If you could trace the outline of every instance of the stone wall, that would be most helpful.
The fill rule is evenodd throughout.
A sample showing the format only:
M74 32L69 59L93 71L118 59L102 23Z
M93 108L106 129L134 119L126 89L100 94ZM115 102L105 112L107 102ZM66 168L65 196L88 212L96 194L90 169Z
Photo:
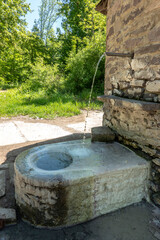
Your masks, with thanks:
M106 51L117 53L134 53L133 58L125 57L126 58L106 56L105 75L105 96L100 98L104 103L104 117L103 126L109 126L117 134L117 138L126 144L139 149L148 154L152 161L151 184L152 198L160 207L160 0L102 0L98 6L97 10L107 15L107 28Z
M107 97L102 96L100 100L104 102L104 116L103 125L108 126L115 132L120 136L126 139L126 144L128 139L131 146L137 148L137 147L141 148L144 152L153 157L160 157L160 103L144 102L137 100L125 99L115 96L105 96Z
M107 51L116 52L129 53L134 52L134 58L132 59L128 58L106 57L106 65L105 88L105 94L112 93L116 95L137 99L140 99L148 101L160 102L160 0L127 0L123 1L119 0L108 0L107 17L107 43L106 47Z
M146 153L150 160L152 160L151 167L150 182L151 198L160 208L160 103L145 102L137 100L130 99L126 99L115 96L104 96L99 99L104 102L104 115L103 126L109 126L117 135L117 139L121 142L134 148L135 149L139 149Z

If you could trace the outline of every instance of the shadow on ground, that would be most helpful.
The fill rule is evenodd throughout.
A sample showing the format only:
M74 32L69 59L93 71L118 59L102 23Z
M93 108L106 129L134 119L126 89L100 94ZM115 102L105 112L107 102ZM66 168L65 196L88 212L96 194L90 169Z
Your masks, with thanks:
M17 225L13 226L7 227L2 231L0 233L0 239L3 240L56 240L153 240L157 239L153 237L149 230L149 223L151 215L151 206L143 201L142 203L131 206L103 216L97 218L93 220L79 225L64 229L58 230L37 229L21 221Z

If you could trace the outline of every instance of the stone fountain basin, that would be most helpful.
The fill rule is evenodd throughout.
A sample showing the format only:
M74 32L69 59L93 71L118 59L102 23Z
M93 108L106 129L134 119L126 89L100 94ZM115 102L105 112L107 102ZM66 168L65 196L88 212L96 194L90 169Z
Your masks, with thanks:
M91 143L90 140L86 140L84 145L81 141L75 141L39 146L25 151L18 156L15 162L15 193L16 201L23 219L38 227L43 227L54 228L74 225L94 218L101 215L132 204L140 201L144 198L148 198L148 181L149 163L124 146L116 142L112 143Z

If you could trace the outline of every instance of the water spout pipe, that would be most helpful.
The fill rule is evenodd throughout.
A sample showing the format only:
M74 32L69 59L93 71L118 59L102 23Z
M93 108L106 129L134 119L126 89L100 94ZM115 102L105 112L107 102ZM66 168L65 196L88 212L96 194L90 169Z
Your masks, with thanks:
M131 53L116 53L110 52L106 52L104 53L108 56L122 57L129 57L133 59L134 57L134 53L133 52Z

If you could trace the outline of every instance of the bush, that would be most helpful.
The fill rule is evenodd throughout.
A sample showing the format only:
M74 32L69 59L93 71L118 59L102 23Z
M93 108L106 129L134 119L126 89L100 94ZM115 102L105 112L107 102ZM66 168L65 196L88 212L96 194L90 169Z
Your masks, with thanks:
M55 93L61 88L62 88L63 83L63 79L58 69L58 65L56 64L52 66L50 65L46 65L43 63L43 59L39 58L36 63L35 65L32 65L31 72L31 74L28 80L23 84L22 83L21 90L24 92L35 91L35 92L40 90L40 89L45 91L47 95L48 94Z
M67 67L66 65L67 76L66 87L75 93L77 93L81 92L84 88L90 89L98 60L105 50L105 36L99 34L90 42L87 43L87 46L80 50L79 50L77 54L73 52L71 52L69 57L67 60ZM97 72L95 83L95 87L98 91L103 89L104 77L104 59L102 59Z

